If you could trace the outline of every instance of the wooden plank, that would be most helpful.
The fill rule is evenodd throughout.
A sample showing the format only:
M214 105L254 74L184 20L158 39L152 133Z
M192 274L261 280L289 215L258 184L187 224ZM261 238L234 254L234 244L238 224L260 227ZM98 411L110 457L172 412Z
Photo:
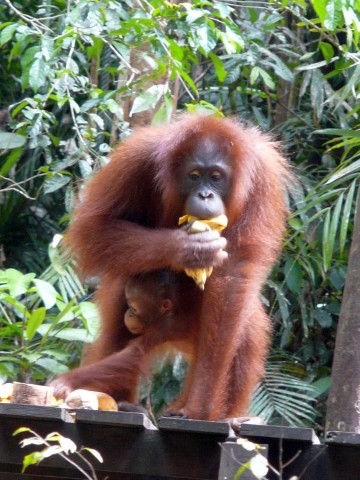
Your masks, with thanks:
M0 416L4 416L22 418L26 419L29 418L42 420L55 421L72 422L74 421L70 414L63 408L43 406L29 405L0 403Z
M78 409L76 412L76 423L86 423L117 426L138 428L156 430L156 428L147 416L141 413L127 412L99 411L95 410Z
M62 476L58 470L56 475L48 475L43 473L39 474L35 474L6 473L0 473L0 480L65 480L82 480L85 478L82 474L78 477L70 476ZM107 476L98 477L98 480L173 480L172 477L164 476L140 475L136 475L136 477L130 474L122 474L109 472ZM176 477L176 480L189 480L189 477Z
M340 445L359 445L360 447L360 434L348 432L336 431L330 431L326 433L325 441L327 444Z
M13 390L11 398L11 403L16 404L30 405L49 406L51 405L51 401L54 391L53 387L41 385L37 385L18 382L13 382Z
M35 431L43 437L52 431L58 431L62 435L73 440L78 447L82 446L97 449L105 461L100 463L90 457L93 464L96 469L99 480L107 477L112 480L125 479L134 480L154 476L151 480L158 479L168 479L217 480L220 462L221 449L220 444L225 439L223 435L196 434L185 432L151 430L142 428L117 425L106 425L77 422L73 423L44 421L3 416L0 422L0 472L21 472L23 457L31 451L37 450L36 446L19 447L19 440L28 437L26 433L13 437L13 432L20 427L27 427ZM62 478L84 478L58 455L47 458L35 467L30 467L27 473Z
M0 471L0 480L57 480L61 477L61 480L78 480L73 477L66 477L62 476L62 477L52 475L48 475L40 474L41 475L24 473L23 474L17 473L1 473ZM81 478L85 478L83 477L78 477Z
M215 435L222 435L226 437L234 434L230 426L227 422L204 421L198 420L192 420L168 417L161 417L158 422L158 426L160 430L177 431L206 434Z
M200 427L201 422L191 426L192 421L180 419L175 421L187 422L188 431L165 429L156 430L139 427L139 420L134 418L136 425L122 424L116 424L112 421L106 425L98 423L84 422L69 423L62 421L39 418L38 414L40 410L37 406L36 416L4 415L0 416L0 480L73 480L85 477L58 456L47 458L37 466L29 467L25 474L21 474L22 462L25 455L41 447L31 445L22 449L18 446L20 439L28 437L26 433L13 436L13 432L20 427L28 427L43 436L51 432L57 431L64 436L72 439L78 447L84 446L98 450L105 460L102 464L91 458L99 480L106 478L113 480L215 480L233 477L233 470L228 474L229 469L237 469L247 458L237 456L245 453L243 447L235 442L227 442L230 453L235 459L234 463L222 458L225 454L223 445L226 437L221 429L214 433L214 422ZM345 435L350 442L355 442L359 437L341 432L334 444L314 445L310 442L309 429L302 429L244 424L243 429L249 433L246 437L259 444L269 444L268 455L269 463L279 470L281 465L290 464L284 468L282 479L288 480L293 476L301 476L301 480L353 480L360 479L360 445L349 443L336 443ZM278 480L278 476L270 472L265 476L270 480ZM92 411L91 414L113 413ZM26 407L25 410L31 409L35 407ZM195 433L189 430L195 428ZM199 427L206 431L199 431ZM245 471L241 479L245 478ZM43 407L48 411L49 407Z
M313 443L318 443L318 440L313 429L309 428L286 427L278 426L258 425L245 423L240 426L240 435L246 437L270 438L287 440L291 440L299 442L312 444Z

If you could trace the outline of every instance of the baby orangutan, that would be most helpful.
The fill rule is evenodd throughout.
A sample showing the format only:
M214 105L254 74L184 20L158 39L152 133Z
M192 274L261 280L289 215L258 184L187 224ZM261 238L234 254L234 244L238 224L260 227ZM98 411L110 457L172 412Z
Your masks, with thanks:
M124 322L129 331L136 335L143 334L149 327L167 319L172 319L174 316L174 309L177 309L179 303L176 294L176 274L165 270L161 270L130 278L127 282L125 288L125 295L128 308L125 313L124 318Z

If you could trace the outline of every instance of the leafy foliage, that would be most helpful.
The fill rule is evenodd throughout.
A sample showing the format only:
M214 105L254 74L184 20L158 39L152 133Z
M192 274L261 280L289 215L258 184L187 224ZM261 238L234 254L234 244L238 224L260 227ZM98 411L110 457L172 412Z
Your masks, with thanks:
M24 433L29 433L33 435L20 441L21 448L32 445L39 446L44 446L43 450L30 453L26 455L23 460L23 473L29 466L38 464L43 460L54 455L58 455L74 467L88 480L97 480L97 476L94 467L84 454L84 452L88 452L98 461L102 463L103 461L101 454L96 450L91 448L85 447L78 448L74 442L69 438L63 436L57 432L52 432L44 437L27 427L19 427L13 434L13 436Z
M11 268L0 271L0 344L1 348L0 357L0 378L4 381L9 378L13 380L24 381L41 381L51 375L62 373L67 370L67 366L72 360L72 356L79 353L78 349L74 347L74 342L92 342L96 334L98 325L96 310L94 304L85 301L75 304L75 298L65 302L63 297L57 292L51 283L36 277L34 273L23 274L17 270Z
M292 374L288 365L286 372L286 363L278 360L274 360L268 363L265 378L259 385L254 393L251 408L251 413L255 416L261 416L266 422L271 421L272 424L277 424L302 425L306 424L311 425L314 420L313 395L315 390L310 385Z
M320 413L327 389L337 324L346 272L359 174L359 57L360 5L350 0L285 0L281 2L203 1L176 4L162 0L132 2L48 0L45 4L6 0L0 7L0 148L0 259L2 264L0 340L4 357L2 374L24 378L32 374L37 381L53 370L48 360L55 361L59 370L79 356L61 345L64 340L73 348L75 339L85 340L84 318L88 316L89 303L83 301L86 295L66 257L54 245L67 224L81 180L85 180L104 164L114 144L129 134L133 126L150 121L157 123L168 121L177 109L197 110L207 113L239 115L282 138L300 181L290 193L291 212L282 258L274 270L264 293L264 299L274 320L274 347L296 356L297 369L287 370L288 360L269 364L267 378L255 397L254 408L272 420L291 423L311 420L310 407L297 416L294 411L311 393L303 382L321 385L318 404ZM152 399L161 408L172 390L178 388L180 375L170 369L155 379ZM280 389L291 393L286 404Z

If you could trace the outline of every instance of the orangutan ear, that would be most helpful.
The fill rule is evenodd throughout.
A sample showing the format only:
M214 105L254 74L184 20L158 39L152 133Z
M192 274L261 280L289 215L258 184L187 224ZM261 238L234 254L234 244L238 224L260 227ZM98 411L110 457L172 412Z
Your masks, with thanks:
M171 311L172 311L173 307L173 302L169 299L164 299L161 304L160 309L160 313L163 314L167 313Z

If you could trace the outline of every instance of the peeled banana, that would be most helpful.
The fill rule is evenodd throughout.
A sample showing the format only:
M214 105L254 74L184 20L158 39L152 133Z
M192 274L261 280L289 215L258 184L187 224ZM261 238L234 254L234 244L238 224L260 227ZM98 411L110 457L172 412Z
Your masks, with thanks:
M228 220L225 214L206 220L200 220L196 217L189 215L185 215L179 218L178 224L181 225L187 223L192 223L190 230L189 229L190 233L198 233L211 230L215 230L220 231L227 227ZM213 270L213 267L209 267L210 268L185 269L185 273L190 277L194 279L195 283L199 286L201 290L204 290L206 280L211 274Z

